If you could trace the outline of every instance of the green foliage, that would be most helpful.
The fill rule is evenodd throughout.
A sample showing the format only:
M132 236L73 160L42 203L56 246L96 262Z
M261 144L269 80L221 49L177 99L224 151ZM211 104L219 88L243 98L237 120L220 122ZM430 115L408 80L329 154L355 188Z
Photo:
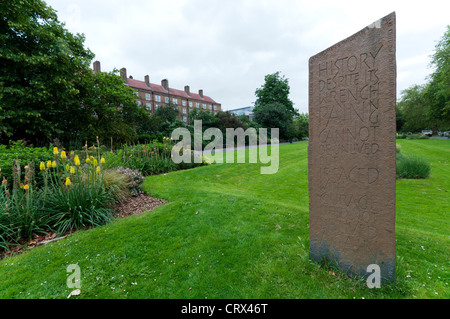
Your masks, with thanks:
M396 171L396 175L397 179L401 178L412 179L422 179L427 178L430 174L431 168L430 164L427 159L422 156L416 155L404 155L397 151Z
M35 141L49 140L54 135L63 133L63 124L59 120L71 107L80 91L78 84L90 61L94 57L93 53L83 47L84 36L79 34L73 35L64 28L64 24L58 21L55 11L40 0L26 0L22 1L0 1L0 10L2 17L0 21L0 41L2 49L0 57L0 141L4 143L11 139L15 140L25 138Z
M307 113L300 113L294 121L295 128L296 130L295 135L296 138L301 139L307 138L309 135L309 114Z
M292 128L293 124L292 115L288 109L283 104L274 102L276 103L265 104L258 107L254 113L254 117L255 121L263 127L269 128L268 133L270 133L270 128L279 128L279 139L289 139L294 137Z
M398 103L398 107L403 116L405 120L402 130L407 132L409 131L414 132L429 128L431 124L428 117L428 105L423 93L426 86L415 85L403 91L401 99Z
M280 146L280 169L276 174L260 175L260 164L220 164L164 175L147 177L144 187L152 196L169 200L170 204L162 206L149 213L122 219L102 227L76 233L69 237L22 254L0 260L1 298L66 299L71 290L64 286L68 275L60 265L78 262L82 272L82 294L71 298L95 299L148 298L212 299L216 298L257 299L271 298L326 299L448 299L449 256L448 215L450 204L448 199L450 163L450 140L398 140L405 154L421 154L427 157L433 165L433 173L426 181L403 179L397 180L396 219L396 284L382 285L380 289L369 289L365 281L350 279L337 273L331 273L310 260L308 245L308 220L307 142Z
M114 212L111 207L114 200L112 193L104 188L100 181L87 183L73 183L70 188L58 187L47 200L45 209L52 217L51 224L58 234L63 234L69 231L95 226L103 225L111 221L114 217Z
M27 240L31 239L33 235L45 232L45 230L50 222L50 217L44 209L46 201L44 193L31 186L26 190L22 187L15 188L10 191L5 183L0 188L0 248L7 249L9 244L20 244L23 239Z
M450 129L450 26L447 26L447 30L443 37L436 46L435 52L432 58L431 65L436 68L429 78L429 82L424 85L415 85L403 91L401 98L398 104L397 118L397 130L406 132L410 131L415 132L425 129L433 129L434 131Z
M13 162L17 160L24 165L25 165L31 162L35 164L44 161L51 160L53 157L51 150L43 147L27 147L23 141L15 141L17 142L10 141L9 146L4 145L0 145L0 179L13 180L13 174L12 170ZM21 174L21 180L25 176L23 171ZM38 182L40 183L42 179L38 178Z
M285 108L291 116L291 117L297 114L297 112L294 108L293 103L289 98L290 87L288 81L288 79L281 75L280 72L275 72L275 73L266 75L264 84L260 88L256 89L255 94L257 98L254 104L254 108L253 112L255 113L260 107L265 105L278 103L284 106Z
M134 90L128 86L123 85L123 79L118 75L118 71L115 69L110 73L98 72L89 72L82 78L84 91L80 96L81 103L79 108L73 109L67 114L67 118L71 118L73 120L66 120L68 124L63 135L63 140L69 140L74 136L78 136L82 141L95 142L97 135L102 143L107 143L111 138L117 143L132 143L137 141L137 132L143 127L148 126L149 114L145 109L140 107L136 104Z

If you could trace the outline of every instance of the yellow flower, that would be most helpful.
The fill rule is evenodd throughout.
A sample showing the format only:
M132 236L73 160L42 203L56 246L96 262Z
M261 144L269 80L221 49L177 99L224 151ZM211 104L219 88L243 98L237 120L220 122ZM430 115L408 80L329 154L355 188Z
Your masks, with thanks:
M29 189L29 185L27 184L26 185L25 183L24 188L26 191Z
M52 161L51 166L53 167L51 168L56 168L56 161Z
M50 168L52 164L52 163L49 159L47 162L47 168Z
M65 185L68 186L72 185L71 184L70 178L68 177L66 177Z
M70 168L69 163L68 165L67 163L65 168L67 172L68 170L69 172Z
M40 168L41 172L43 169L44 171L46 167L44 162L41 162L40 164Z
M70 172L72 175L75 174L75 167L71 166L70 167Z
M88 158L86 158L86 163L90 164L88 163L90 163L90 159Z
M98 163L97 159L94 158L93 161L93 165L96 166L98 165Z
M61 155L62 160L65 160L67 156L66 157L66 153L67 152L63 151L62 150Z
M100 161L102 163L100 164L105 164L105 159L102 157Z
M78 155L75 155L74 160L75 165L78 167L80 166L80 161Z
M97 166L96 170L97 174L100 174L101 168L100 170L100 166Z
M56 147L53 148L53 153L54 155L58 155L58 148Z

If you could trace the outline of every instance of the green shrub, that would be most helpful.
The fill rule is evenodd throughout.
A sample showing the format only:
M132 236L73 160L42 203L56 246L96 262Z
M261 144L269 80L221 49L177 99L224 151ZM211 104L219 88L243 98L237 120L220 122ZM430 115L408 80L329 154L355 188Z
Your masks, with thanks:
M67 187L60 187L50 195L46 203L46 210L52 217L50 225L57 233L62 234L74 230L86 228L92 226L98 226L106 224L114 219L114 212L112 208L114 201L113 192L105 189L102 183L98 182L80 183L74 183Z
M430 137L426 135L416 134L410 134L412 135L408 135L407 139L413 140L420 139L430 139Z
M428 161L424 157L416 155L402 155L401 153L397 153L396 172L396 178L417 179L422 179L426 178L430 175L431 167Z
M28 147L21 140L16 142L10 142L9 146L4 145L0 145L0 177L7 179L12 181L13 177L12 170L13 161L18 160L23 165L29 164L31 162L38 163L42 161L52 160L53 156L51 150L46 148ZM39 185L42 181L38 176L36 180ZM24 179L24 172L22 172L21 178Z

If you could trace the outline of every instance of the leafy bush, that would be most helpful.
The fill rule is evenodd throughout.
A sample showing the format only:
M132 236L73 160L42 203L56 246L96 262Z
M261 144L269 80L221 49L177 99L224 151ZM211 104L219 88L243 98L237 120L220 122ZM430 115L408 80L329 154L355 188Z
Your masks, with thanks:
M51 150L43 147L40 148L36 147L27 147L22 140L15 142L10 142L9 146L4 145L0 145L0 177L2 176L6 179L12 181L13 177L12 170L13 162L18 159L23 165L28 164L31 162L38 163L42 161L52 160L53 156ZM40 184L42 181L38 176L37 181ZM24 179L24 173L23 171L21 178Z
M416 134L410 134L412 135L408 135L407 139L413 140L420 139L430 139L430 137L426 135Z
M409 155L407 156L397 152L396 175L397 178L416 179L422 179L426 178L430 175L431 167L428 161L424 157L415 155Z

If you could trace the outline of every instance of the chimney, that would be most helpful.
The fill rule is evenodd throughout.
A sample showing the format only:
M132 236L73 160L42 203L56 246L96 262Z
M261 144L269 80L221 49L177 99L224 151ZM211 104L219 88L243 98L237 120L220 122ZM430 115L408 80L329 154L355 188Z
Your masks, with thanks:
M185 93L188 95L190 95L190 88L187 84L184 88Z
M150 84L149 75L145 75L145 84L148 86L146 87L150 87Z
M93 71L98 73L99 72L101 71L100 64L100 62L99 61L95 61L93 64Z
M203 98L203 90L201 89L198 91L200 96L201 97Z
M126 68L122 68L121 70L120 68L120 73L122 78L126 83L127 77L127 72Z
M169 86L168 79L163 79L161 82L162 87L166 90L170 89L169 88Z

